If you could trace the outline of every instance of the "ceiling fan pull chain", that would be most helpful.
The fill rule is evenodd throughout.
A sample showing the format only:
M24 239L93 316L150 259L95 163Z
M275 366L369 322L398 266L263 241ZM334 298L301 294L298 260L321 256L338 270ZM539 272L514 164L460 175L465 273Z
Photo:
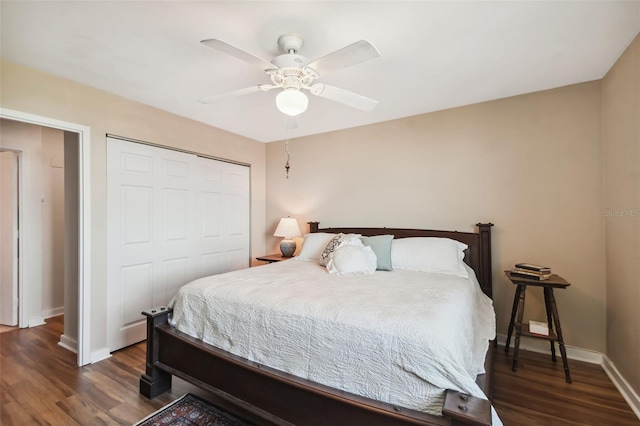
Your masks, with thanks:
M290 155L288 147L289 142L288 137L285 142L286 161L285 166L286 173L286 177L287 179L289 178L290 162Z
M286 138L285 140L285 144L286 162L285 164L286 178L289 179L290 162L289 141L289 128L288 124L289 116L285 115L284 114L285 133Z

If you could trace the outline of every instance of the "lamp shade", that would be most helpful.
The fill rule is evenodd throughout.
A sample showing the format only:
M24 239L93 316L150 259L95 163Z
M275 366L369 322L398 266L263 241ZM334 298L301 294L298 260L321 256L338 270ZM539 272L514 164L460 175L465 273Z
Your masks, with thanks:
M295 116L306 111L308 104L308 97L297 88L287 88L278 94L276 98L276 103L277 107L281 112L290 116Z
M299 227L296 219L288 217L286 218L281 218L279 223L274 233L274 236L279 237L286 237L286 238L299 236L301 235Z

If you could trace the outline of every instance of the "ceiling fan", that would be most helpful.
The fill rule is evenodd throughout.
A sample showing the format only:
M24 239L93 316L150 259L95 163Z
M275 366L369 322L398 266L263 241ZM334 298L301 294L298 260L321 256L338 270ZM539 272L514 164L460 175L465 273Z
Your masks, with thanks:
M198 101L206 104L216 102L222 98L234 96L239 96L261 91L265 92L274 89L283 89L276 97L276 105L281 112L290 116L295 116L305 111L308 105L308 99L303 90L309 91L311 94L344 104L363 111L371 111L379 102L366 97L343 89L314 81L319 78L344 68L375 58L380 55L376 48L366 40L361 40L313 61L297 53L303 45L303 41L301 37L295 34L283 34L278 39L278 45L284 53L276 57L270 62L219 39L209 39L200 41L203 45L231 55L248 63L260 67L270 78L272 84L260 84L222 94L202 98Z

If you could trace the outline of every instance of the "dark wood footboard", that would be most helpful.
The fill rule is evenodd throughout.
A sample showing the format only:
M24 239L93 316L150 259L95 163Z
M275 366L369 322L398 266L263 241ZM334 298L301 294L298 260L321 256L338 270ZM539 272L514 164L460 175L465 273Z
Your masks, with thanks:
M448 410L445 416L439 417L377 401L335 389L288 374L242 358L198 340L175 329L167 323L171 309L160 307L145 312L150 330L147 346L147 368L140 380L140 393L151 399L170 388L172 374L221 397L231 400L239 399L259 409L297 425L364 424L397 426L406 425L446 425L463 424L490 425L490 401L463 395L464 401L456 391L446 397ZM484 381L485 387L489 385L489 381ZM487 387L484 392L491 394Z

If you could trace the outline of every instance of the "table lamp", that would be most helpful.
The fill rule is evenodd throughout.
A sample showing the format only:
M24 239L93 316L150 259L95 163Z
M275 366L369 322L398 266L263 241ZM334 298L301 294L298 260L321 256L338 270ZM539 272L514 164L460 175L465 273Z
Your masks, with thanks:
M279 237L284 237L280 244L280 249L283 257L292 257L296 249L296 242L290 238L302 235L301 234L296 218L286 217L288 218L281 218L279 223L274 233L274 236Z

